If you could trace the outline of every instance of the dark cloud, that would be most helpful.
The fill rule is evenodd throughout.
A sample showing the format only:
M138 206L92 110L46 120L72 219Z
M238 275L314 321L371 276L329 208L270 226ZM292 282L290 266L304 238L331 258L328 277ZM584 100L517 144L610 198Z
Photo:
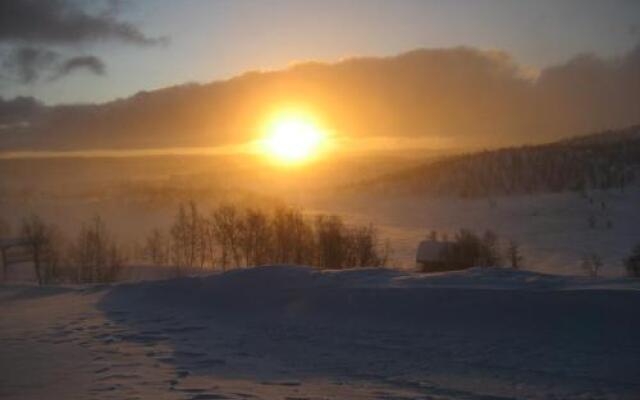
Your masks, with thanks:
M44 111L45 107L33 97L19 97L12 99L5 99L0 96L0 129L27 125L31 122Z
M148 37L132 24L118 20L113 12L97 14L91 14L81 7L83 3L61 0L1 0L0 5L0 41L14 41L50 44L72 44L106 39L117 40L140 45L150 45L162 43L165 39Z
M58 53L54 51L35 47L18 47L10 50L6 55L2 62L2 68L5 74L13 79L23 83L32 83L38 79L43 71L49 70L56 64L60 57Z
M184 85L139 94L129 98L96 105L61 106L50 108L27 135L21 135L21 147L50 149L175 147L235 144L255 139L265 115L279 106L290 104L309 107L339 135L364 138L380 136L434 139L449 139L457 146L497 146L548 141L573 135L640 124L640 46L622 56L611 59L590 55L578 56L563 64L539 71L537 79L525 73L506 53L465 48L418 50L393 57L349 59L338 63L306 63L281 71L253 72L229 80L201 85ZM11 148L11 142L0 138L0 148Z
M54 80L62 78L78 70L86 70L96 75L105 75L106 69L103 61L97 57L90 55L70 57L65 59L61 54L55 51L42 48L32 47L17 47L8 52L4 57L0 66L4 76L12 80L25 84L30 84L40 79L43 75L47 76L49 80Z
M77 70L86 70L96 75L104 75L106 69L103 61L95 56L77 56L79 57L74 57L67 60L59 67L55 77L56 79L67 75Z
M90 12L89 3L69 0L0 0L0 50L4 50L0 55L0 64L2 68L0 79L26 84L36 82L41 76L48 75L50 79L58 79L80 69L85 69L97 75L103 75L105 71L104 61L94 56L72 56L63 62L60 47L66 47L74 52L78 44L109 40L142 46L166 43L166 38L156 38L147 36L135 26L119 19L120 1L111 1L107 3L107 8L101 12Z

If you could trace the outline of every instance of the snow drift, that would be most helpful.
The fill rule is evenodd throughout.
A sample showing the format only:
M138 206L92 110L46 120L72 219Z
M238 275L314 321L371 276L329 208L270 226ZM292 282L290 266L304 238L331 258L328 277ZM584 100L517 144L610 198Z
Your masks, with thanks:
M120 398L207 399L309 399L328 398L373 399L637 399L640 392L640 343L637 339L640 331L640 282L627 279L589 279L501 269L477 269L441 274L421 275L385 269L322 271L300 266L268 266L205 276L104 286L55 288L0 286L0 340L3 344L0 360L0 397L10 399L71 398L113 399Z
M524 398L579 398L584 395L598 393L604 397L631 398L640 392L640 346L637 340L640 322L635 316L640 308L640 282L622 278L597 280L500 269L478 269L429 275L421 275L384 269L365 269L338 271L319 271L308 267L286 266L268 266L208 276L120 285L110 290L101 301L100 308L117 318L122 309L134 314L125 323L140 332L150 328L141 320L152 315L178 315L188 321L208 321L219 335L236 337L243 355L272 359L261 375L281 369L287 371L286 377L330 376L334 379L363 379L421 388L431 395L439 394L449 398L474 398L478 394ZM216 372L251 379L256 372L217 368ZM181 351L183 335L169 335L176 352ZM198 343L216 348L204 335ZM175 359L177 369L190 368Z

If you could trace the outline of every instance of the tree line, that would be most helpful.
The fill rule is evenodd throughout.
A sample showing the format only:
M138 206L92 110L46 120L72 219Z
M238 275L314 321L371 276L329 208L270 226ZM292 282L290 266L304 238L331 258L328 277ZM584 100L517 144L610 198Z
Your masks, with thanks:
M193 268L218 268L225 270L231 267L244 267L268 264L292 264L311 265L326 269L340 269L348 267L385 266L389 257L389 245L381 242L376 228L372 225L347 225L340 216L320 214L312 218L306 216L299 208L279 207L269 210L254 208L241 208L234 205L221 205L206 213L202 213L193 201L179 206L173 222L168 230L154 229L147 238L144 248L145 258L155 265L173 265L178 273Z
M142 246L124 246L110 230L102 217L95 216L82 224L74 236L66 238L56 226L35 215L23 218L18 231L13 236L9 225L0 218L0 239L17 236L27 239L30 252L35 255L36 275L39 283L46 284L61 282L82 283L108 283L120 279L128 266L139 263L160 267L172 268L177 277L196 270L223 270L269 264L293 264L314 266L324 269L339 269L355 267L380 267L388 264L390 253L389 243L381 241L377 229L372 225L348 225L340 216L320 214L310 218L297 208L279 207L267 210L231 205L221 205L204 214L193 201L180 204L170 227L153 229L146 237ZM508 266L515 269L523 268L523 259L518 242L512 241L502 248L495 232L488 230L481 234L462 229L449 238L446 234L431 233L430 239L448 243L440 255L442 262L453 269L477 267ZM623 260L629 276L640 277L640 244ZM596 277L603 263L596 254L584 257L583 267L590 276Z
M26 251L31 255L35 269L36 278L40 284L46 284L62 282L81 283L105 283L117 281L127 261L123 248L117 241L115 237L108 229L105 222L100 216L96 216L89 221L83 223L74 238L67 239L56 225L48 223L37 215L33 214L23 219L16 235L25 240L22 251ZM10 230L6 223L0 223L0 238L10 236Z
M623 191L627 187L638 182L637 176L640 165L640 140L635 136L621 141L603 142L563 142L544 145L502 149L449 157L371 181L349 186L348 190L372 190L382 193L394 193L427 194L439 196L478 197L572 191L584 192L594 189L615 189Z
M279 207L268 210L230 205L221 205L204 214L194 201L179 204L173 221L169 227L153 229L144 240L144 246L125 247L110 230L102 217L96 216L82 224L74 237L66 238L57 227L34 215L24 218L16 235L27 240L29 249L34 258L37 280L42 284L61 282L86 283L117 281L126 267L132 263L173 268L177 277L197 269L226 269L272 264L294 264L314 266L325 269L340 269L350 267L378 267L387 265L390 252L389 244L380 240L377 229L372 225L348 225L341 216L320 214L310 218L297 208ZM10 231L8 224L0 220L0 238L9 237Z

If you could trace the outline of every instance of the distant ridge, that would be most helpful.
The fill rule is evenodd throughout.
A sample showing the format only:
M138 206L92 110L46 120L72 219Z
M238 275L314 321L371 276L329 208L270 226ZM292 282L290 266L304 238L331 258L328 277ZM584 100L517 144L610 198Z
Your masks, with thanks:
M346 190L369 191L391 195L396 194L428 194L438 196L474 197L543 193L597 189L615 189L622 190L631 185L637 185L640 162L640 124L623 129L606 131L562 140L542 145L515 147L451 156L372 180L351 185Z
M640 124L616 130L608 130L585 135L576 136L557 141L558 144L581 145L608 144L640 139Z

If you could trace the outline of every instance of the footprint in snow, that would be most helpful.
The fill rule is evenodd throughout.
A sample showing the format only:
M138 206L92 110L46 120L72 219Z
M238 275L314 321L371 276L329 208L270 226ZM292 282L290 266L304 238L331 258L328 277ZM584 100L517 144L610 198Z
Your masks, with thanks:
M264 381L260 383L263 385L274 386L300 386L302 382L298 381Z
M183 388L185 389L179 388L175 388L174 390L182 392L191 394L194 393L203 393L207 391L207 389L201 388Z
M108 375L100 378L97 380L102 381L108 381L115 380L119 381L126 380L130 380L139 379L140 377L139 375L133 374L111 374L113 375Z
M227 397L222 395L216 394L210 394L200 393L202 394L197 394L189 399L192 400L209 400L226 399L230 399Z
M176 371L177 378L183 378L187 377L190 373L189 371L185 370L180 370Z
M207 369L223 365L226 365L226 361L223 359L207 359L203 360L197 360L192 364L195 368L200 369Z
M177 357L195 358L204 357L208 354L204 352L192 351L177 351L173 354Z
M91 389L92 392L109 392L117 390L122 385L103 385Z
M179 327L181 326L177 327L168 327L164 329L164 332L169 333L187 333L205 330L207 328L204 326L185 326Z

